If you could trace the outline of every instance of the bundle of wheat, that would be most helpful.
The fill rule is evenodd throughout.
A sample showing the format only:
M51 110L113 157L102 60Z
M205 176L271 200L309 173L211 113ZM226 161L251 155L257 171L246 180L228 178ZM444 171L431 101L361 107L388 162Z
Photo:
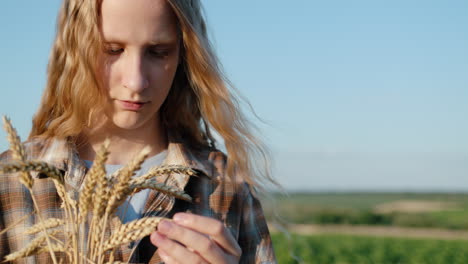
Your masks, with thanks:
M106 177L105 163L109 154L109 143L107 139L97 153L92 166L87 173L78 199L74 200L68 192L65 181L59 170L52 165L41 161L27 160L24 146L8 118L3 117L4 127L7 132L12 156L14 161L0 166L0 174L9 173L19 173L19 180L30 192L39 222L26 230L25 234L36 236L27 247L6 256L4 261L11 261L45 252L49 252L54 263L59 263L54 252L62 252L65 259L59 259L64 263L114 263L113 251L122 244L141 239L153 232L163 218L157 217L146 217L124 224L120 223L117 228L111 228L111 218L128 197L144 189L152 189L176 198L191 201L191 197L179 189L154 181L156 176L165 175L173 173L185 174L191 176L195 175L195 171L189 168L181 166L165 166L155 167L140 177L131 178L138 171L150 152L150 148L145 148L129 163L110 177ZM33 192L34 178L30 175L32 171L45 174L52 180L61 199L64 210L64 217L60 219L55 218L43 219Z

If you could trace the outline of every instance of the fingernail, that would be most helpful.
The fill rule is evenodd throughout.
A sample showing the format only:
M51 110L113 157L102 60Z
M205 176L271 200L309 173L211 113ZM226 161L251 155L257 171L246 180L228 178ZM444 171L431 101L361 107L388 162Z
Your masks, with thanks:
M168 221L161 221L163 222L159 223L158 227L158 231L161 231L163 233L167 233L172 227L172 223L171 223Z
M185 223L187 219L186 215L185 215L182 213L177 213L179 214L175 214L173 218L174 221L178 223Z

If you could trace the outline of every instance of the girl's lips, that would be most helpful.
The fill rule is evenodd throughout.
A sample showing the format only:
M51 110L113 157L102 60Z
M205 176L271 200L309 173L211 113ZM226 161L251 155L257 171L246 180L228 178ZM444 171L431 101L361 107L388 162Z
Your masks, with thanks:
M137 111L143 107L146 103L144 102L137 102L127 101L117 100L119 104L123 109L133 111Z

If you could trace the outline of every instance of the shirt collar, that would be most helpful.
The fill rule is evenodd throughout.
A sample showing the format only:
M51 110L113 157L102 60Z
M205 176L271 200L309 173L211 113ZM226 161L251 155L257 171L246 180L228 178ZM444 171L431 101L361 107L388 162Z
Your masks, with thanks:
M80 159L75 145L70 139L51 138L47 139L37 139L26 144L31 146L25 148L29 150L32 159L44 161L56 167L61 170L66 172L65 177L68 177L67 181L74 187L79 187L84 179L86 168L84 161ZM179 165L191 168L209 177L209 170L207 165L204 161L201 154L190 150L183 142L169 136L169 140L166 159L161 163L164 165ZM174 186L183 190L188 181L189 177L182 174L173 174ZM32 175L37 177L37 173Z

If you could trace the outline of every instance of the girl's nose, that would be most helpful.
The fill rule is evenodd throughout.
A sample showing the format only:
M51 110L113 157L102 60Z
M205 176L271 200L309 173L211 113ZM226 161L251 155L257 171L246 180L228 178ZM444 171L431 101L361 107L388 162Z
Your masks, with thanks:
M141 92L149 86L149 81L147 76L145 72L143 59L145 59L140 55L131 55L129 54L126 59L125 63L125 67L123 67L123 83L124 87L132 90L137 93Z

